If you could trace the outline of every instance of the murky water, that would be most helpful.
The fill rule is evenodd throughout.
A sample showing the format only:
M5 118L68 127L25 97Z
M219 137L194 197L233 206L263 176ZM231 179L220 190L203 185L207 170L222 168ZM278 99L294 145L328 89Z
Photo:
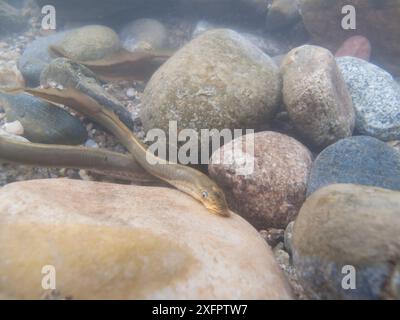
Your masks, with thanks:
M26 259L18 253L18 247L28 245L18 237L0 238L0 248L5 248L10 264L0 272L0 298L58 298L137 297L131 291L140 289L144 298L179 299L288 299L399 299L400 215L400 0L375 1L279 0L119 0L112 1L72 0L0 0L0 200L0 226L6 220L17 234L30 230L31 243L20 252L39 252L37 257ZM65 271L72 266L76 284L59 288L34 286L38 264ZM46 224L67 225L68 232L54 241L41 232ZM115 234L128 234L134 241L128 244L100 232L110 226ZM167 267L174 281L150 282L151 273L164 274ZM87 229L89 247L77 245L76 239L83 224ZM107 275L95 272L87 257L88 250ZM96 282L109 282L109 275L118 274L113 285L97 289ZM92 246L104 236L107 254ZM135 229L152 250L138 246ZM201 233L210 226L209 235L190 236L198 226ZM140 280L122 270L139 270ZM27 288L12 281L26 277ZM151 254L157 250L164 254L156 259ZM153 237L166 238L167 247ZM81 207L70 201L78 197ZM179 253L189 256L190 264ZM57 260L52 252L61 252ZM21 222L27 211L27 222ZM87 281L90 287L79 286Z

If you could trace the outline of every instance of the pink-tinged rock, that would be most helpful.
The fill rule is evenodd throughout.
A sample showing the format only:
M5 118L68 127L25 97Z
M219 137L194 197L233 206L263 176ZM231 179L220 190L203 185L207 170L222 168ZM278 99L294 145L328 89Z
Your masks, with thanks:
M345 41L338 50L335 55L335 57L351 56L356 57L368 61L370 60L371 52L372 51L370 41L366 38L362 36L352 36Z
M284 229L296 216L305 199L305 191L312 163L312 158L308 149L299 142L288 136L274 132L261 132L236 139L226 144L214 153L210 160L209 171L211 176L224 189L230 208L242 216L258 229L273 228ZM238 169L244 167L241 160L246 158L247 170L252 158L253 166L252 171L244 172ZM230 164L221 160L233 151L235 160ZM254 151L252 156L250 149Z
M226 218L211 214L198 202L189 196L174 189L133 186L60 179L17 182L10 184L0 189L0 299L64 299L69 298L77 300L98 299L259 299L288 299L292 297L288 283L275 260L272 251L254 228L235 213ZM53 291L42 287L42 269L45 265L54 267L55 287Z

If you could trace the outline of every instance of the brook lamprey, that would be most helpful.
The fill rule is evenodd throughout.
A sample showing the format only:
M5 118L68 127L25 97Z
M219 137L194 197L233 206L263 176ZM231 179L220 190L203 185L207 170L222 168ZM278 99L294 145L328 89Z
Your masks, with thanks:
M12 92L19 92L23 91L53 103L63 104L90 118L111 132L126 148L132 155L140 166L152 175L166 182L179 190L188 194L200 202L211 212L223 216L229 216L230 214L223 191L206 175L190 167L174 163L169 163L148 151L146 146L126 127L112 111L107 109L92 98L82 93L77 88L41 88L33 89L23 88Z

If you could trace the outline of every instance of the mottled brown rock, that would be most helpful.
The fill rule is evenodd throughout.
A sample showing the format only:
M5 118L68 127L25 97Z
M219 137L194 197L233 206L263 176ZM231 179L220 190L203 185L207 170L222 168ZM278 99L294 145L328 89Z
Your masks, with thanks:
M333 55L327 50L321 47L306 45L294 49L288 53L281 65L283 76L283 99L290 118L299 133L313 146L317 148L324 148L341 139L351 136L355 125L355 113L350 95L345 82Z
M177 121L178 131L189 128L195 129L200 133L201 129L221 129L254 128L268 121L275 113L281 100L281 78L279 69L269 56L236 32L228 29L215 29L203 33L173 55L153 76L147 85L143 97L143 108L141 114L141 118L146 131L155 128L161 129L168 133L169 121Z
M15 299L36 299L46 297L81 299L289 299L291 295L285 280L274 259L271 251L255 229L234 213L231 218L223 218L209 213L202 205L186 195L176 190L165 188L142 187L59 179L21 182L8 185L0 189L0 298ZM42 268L47 264L56 268L56 291L42 289Z
M261 132L253 136L254 144L250 142L246 145L246 138L239 138L225 145L213 154L209 167L210 174L223 188L227 196L229 205L258 229L272 228L285 228L287 224L295 218L305 199L306 186L312 162L311 155L307 148L294 139L282 134L271 132ZM224 154L233 150L238 157L243 157L242 152L246 154L253 146L254 146L254 171L247 175L238 175L238 169L241 163L225 164L218 163L217 158L224 159ZM240 148L240 140L242 140L242 148Z
M399 26L400 16L400 0L380 0L376 1L356 0L300 0L301 10L306 27L313 37L315 42L326 47L335 52L344 40L351 36L360 35L367 37L371 42L373 50L373 55L372 60L383 66L388 71L395 74L400 75L400 43L398 40L400 37L400 30ZM344 30L341 23L343 18L342 9L345 5L351 5L355 7L356 11L356 30Z
M400 275L400 192L379 188L346 184L340 184L329 186L319 190L306 200L294 224L292 244L294 264L301 279L304 288L310 298L331 299L370 299L393 298L399 299L400 293L398 280ZM356 274L356 290L344 290L342 286L342 280L349 272L342 273L344 266L351 266L355 268Z

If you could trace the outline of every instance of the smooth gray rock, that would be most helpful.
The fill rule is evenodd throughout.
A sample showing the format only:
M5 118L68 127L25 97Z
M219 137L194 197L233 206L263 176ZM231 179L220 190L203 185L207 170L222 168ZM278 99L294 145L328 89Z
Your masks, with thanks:
M141 18L133 21L129 23L123 28L119 34L120 39L123 47L127 50L132 52L136 50L152 50L163 49L167 47L168 43L168 32L165 26L157 20L153 19L145 18Z
M378 187L396 190L400 190L400 153L392 147L377 139L366 136L358 136L342 140L330 146L320 153L313 164L307 190L308 197L317 190L327 185L341 183L347 183Z
M57 45L65 36L68 32L58 32L54 34L46 37L42 37L38 38L32 42L28 45L20 58L18 63L18 67L25 79L27 86L34 87L39 85L40 79L40 75L43 70L55 57L50 54L48 50L49 46L53 45Z
M56 106L50 104L40 99L27 94L10 95L8 94L0 94L0 106L5 110L7 121L10 122L18 120L22 125L24 129L24 137L32 142L50 144L57 144L78 145L84 143L87 138L87 133L85 128L81 122L66 111Z

